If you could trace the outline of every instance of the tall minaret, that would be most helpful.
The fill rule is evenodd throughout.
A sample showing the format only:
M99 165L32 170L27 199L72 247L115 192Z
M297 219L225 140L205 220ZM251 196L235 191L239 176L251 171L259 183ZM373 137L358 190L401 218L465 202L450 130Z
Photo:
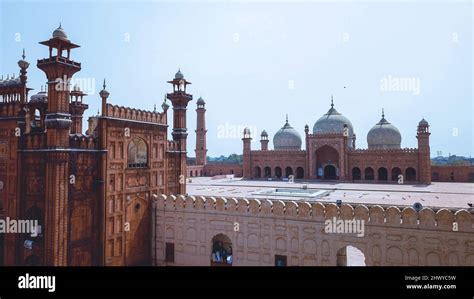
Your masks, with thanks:
M260 139L261 147L261 151L267 151L268 149L268 142L269 144L268 134L264 129L261 134L261 141Z
M178 164L179 170L177 174L176 181L179 181L177 193L180 194L186 194L186 183L181 183L186 176L187 167L186 163L187 149L187 137L186 114L188 102L192 100L192 95L186 93L186 86L192 83L186 80L179 69L173 80L167 82L173 85L173 92L167 94L167 98L171 101L173 108L173 127L172 136L174 141L179 143L178 144L177 154L179 155L178 160Z
M417 131L418 147L418 180L420 183L429 184L431 183L431 161L430 154L429 137L431 133L429 131L429 124L424 118L419 122Z
M246 179L251 179L252 177L251 154L251 133L249 128L245 128L243 132L243 139L242 137L243 145L243 178Z
M197 114L196 137L196 146L195 151L196 161L196 165L207 165L207 158L206 135L207 132L205 124L205 111L206 113L205 105L205 101L200 97L197 101L197 108L196 110Z
M49 58L38 60L37 67L45 72L48 82L48 112L45 119L45 125L47 129L47 146L48 150L46 160L45 213L45 227L44 231L45 239L45 257L44 264L50 266L67 266L68 248L68 183L69 169L68 165L69 157L69 136L72 122L69 107L70 89L69 82L73 75L81 69L81 64L70 59L70 50L80 46L71 43L61 25L53 33L51 39L39 43L49 48ZM53 55L53 50L57 51ZM66 51L66 56L62 55Z

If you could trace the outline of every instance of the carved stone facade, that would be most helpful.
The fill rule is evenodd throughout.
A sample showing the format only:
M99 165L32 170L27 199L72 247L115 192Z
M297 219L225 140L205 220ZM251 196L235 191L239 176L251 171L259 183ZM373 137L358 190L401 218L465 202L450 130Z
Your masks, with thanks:
M469 211L462 209L457 210L425 208L418 212L410 207L382 207L378 205L357 205L341 204L299 201L264 200L237 198L177 196L157 196L153 203L154 230L153 235L153 265L180 265L207 266L211 265L212 244L216 236L224 236L231 247L233 257L231 265L242 266L271 266L276 264L277 259L283 257L288 266L332 266L341 265L340 259L345 253L346 246L354 246L363 252L366 266L474 266L474 217ZM325 221L335 219L340 220L364 220L365 230L363 237L352 234L328 233L325 229Z
M2 247L0 259L4 265L86 266L95 265L148 265L151 259L150 245L151 201L152 194L185 194L186 104L193 97L176 88L168 97L172 101L174 113L173 141L167 140L168 128L167 110L169 106L163 102L163 111L147 111L113 105L106 102L109 94L104 85L99 94L102 101L102 114L89 118L89 127L86 133L82 133L82 118L87 106L82 100L84 95L77 86L72 89L68 82L81 68L81 64L70 59L71 50L79 47L70 41L62 28L57 28L50 39L40 43L49 47L49 57L38 61L38 67L45 72L48 79L48 92L43 90L28 101L28 92L26 70L29 66L24 57L19 62L21 78L0 81L0 218L38 220L41 227L39 234L35 237L30 234L0 234ZM67 88L57 88L59 84Z

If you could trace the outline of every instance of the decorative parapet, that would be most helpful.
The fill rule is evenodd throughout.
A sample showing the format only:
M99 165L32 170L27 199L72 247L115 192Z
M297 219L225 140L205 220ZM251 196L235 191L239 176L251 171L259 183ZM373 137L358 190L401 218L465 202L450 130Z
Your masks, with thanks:
M310 202L304 201L290 201L257 199L213 197L174 195L161 195L154 195L154 202L155 212L164 211L177 211L199 213L215 213L254 217L272 217L293 220L311 219L317 222L323 222L334 217L345 220L353 219L366 221L367 225L407 228L415 228L431 230L469 232L474 232L474 215L464 209L453 211L443 208L436 212L430 208L425 208L418 212L410 207L404 207L390 206L385 208L379 205L366 205L362 204L355 206L348 204L337 205L333 203Z
M97 138L92 135L76 134L71 134L70 137L70 147L76 149L97 149L98 145Z
M165 113L163 113L148 111L132 108L114 105L107 103L107 117L121 119L136 121L161 124L166 124L166 120Z
M0 117L18 117L22 108L22 104L21 103L17 101L13 102L4 102L2 98L0 101ZM1 98L2 97L0 94L0 100Z
M179 142L172 140L168 140L167 149L168 152L172 152L179 151Z
M301 154L299 155L304 155L306 154L306 150L263 150L265 151L259 150L253 150L250 152L254 155L257 154L255 155L269 156L277 154L287 154L296 155Z
M349 150L349 154L366 154L370 153L375 154L394 154L413 153L418 153L418 149L416 148L405 148L401 149L351 149Z

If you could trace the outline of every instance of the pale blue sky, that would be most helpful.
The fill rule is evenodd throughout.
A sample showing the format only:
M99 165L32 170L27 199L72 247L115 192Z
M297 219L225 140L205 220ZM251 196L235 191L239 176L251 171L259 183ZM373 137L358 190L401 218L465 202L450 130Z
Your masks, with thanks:
M416 124L424 116L431 124L431 150L433 157L438 152L470 156L473 151L473 121L472 1L439 1L435 3L410 1L377 3L373 1L310 2L263 1L256 3L237 1L196 1L191 3L168 1L0 1L0 74L18 74L17 62L24 47L30 64L28 85L38 91L46 78L36 66L36 59L48 56L47 49L37 43L48 38L60 22L72 41L82 46L72 52L72 58L82 63L82 70L77 77L95 80L95 93L85 99L90 107L87 116L96 113L100 102L98 94L103 78L107 78L110 103L152 110L154 104L161 105L164 93L171 91L167 83L179 68L192 83L189 90L196 99L201 95L207 102L208 153L212 156L242 152L241 136L233 134L235 130L247 126L251 127L254 138L253 148L259 148L259 135L264 128L271 137L284 123L287 112L291 124L304 138L304 124L312 128L316 120L327 111L333 93L336 109L350 119L358 138L357 147L367 148L366 133L380 119L381 109L385 108L386 118L402 132L402 147L416 147ZM419 84L419 90L381 90L381 80L391 77L396 79L414 78ZM193 100L188 109L189 147L190 155L194 155L195 104Z

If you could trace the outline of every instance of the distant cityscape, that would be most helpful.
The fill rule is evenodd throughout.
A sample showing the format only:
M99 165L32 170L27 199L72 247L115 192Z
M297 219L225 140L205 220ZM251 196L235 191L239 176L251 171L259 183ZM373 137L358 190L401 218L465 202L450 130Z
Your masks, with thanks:
M432 163L432 165L473 165L474 159L474 158L461 156L451 155L446 156L448 157L442 156L438 156L434 158L431 159Z

